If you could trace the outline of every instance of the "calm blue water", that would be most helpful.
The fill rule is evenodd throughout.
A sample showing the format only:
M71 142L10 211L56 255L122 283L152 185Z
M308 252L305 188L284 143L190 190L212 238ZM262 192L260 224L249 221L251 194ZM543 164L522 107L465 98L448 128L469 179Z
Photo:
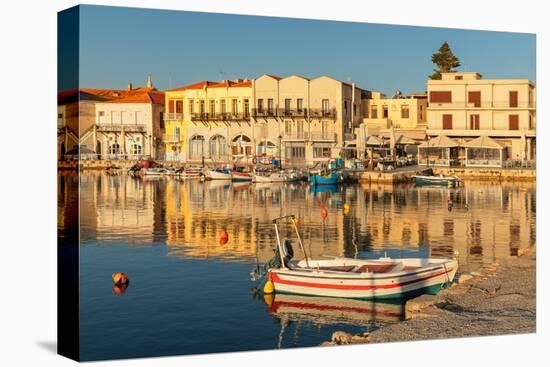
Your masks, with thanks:
M461 271L471 271L500 258L517 255L518 249L533 245L535 241L535 184L469 183L462 189L397 187L355 185L332 189L312 190L306 185L265 185L214 183L168 179L145 179L90 172L80 178L80 286L81 358L87 360L156 356L313 346L330 339L333 331L363 332L401 319L402 305L343 300L305 299L286 296L265 299L252 289L255 285L248 275L256 261L266 261L272 256L273 230L269 219L280 215L294 214L298 215L306 249L314 257L333 255L374 258L386 254L390 256L448 256L458 250ZM76 175L65 173L60 176L59 225L58 232L61 237L74 224ZM130 283L124 292L114 290L111 274L120 270L129 275ZM229 240L225 245L218 242L221 228L229 232ZM321 205L328 209L328 218L324 222L319 214ZM455 204L451 212L447 207L449 194ZM351 211L343 213L343 203L350 203Z

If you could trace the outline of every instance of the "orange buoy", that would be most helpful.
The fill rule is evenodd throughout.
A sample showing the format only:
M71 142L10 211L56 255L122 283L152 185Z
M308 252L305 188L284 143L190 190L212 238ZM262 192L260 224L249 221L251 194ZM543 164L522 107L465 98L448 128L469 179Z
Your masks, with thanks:
M327 218L328 214L328 209L327 211L326 207L322 207L321 210L321 216L324 221Z
M118 285L127 285L129 282L127 275L122 272L118 272L113 274L112 273L112 278L115 284Z

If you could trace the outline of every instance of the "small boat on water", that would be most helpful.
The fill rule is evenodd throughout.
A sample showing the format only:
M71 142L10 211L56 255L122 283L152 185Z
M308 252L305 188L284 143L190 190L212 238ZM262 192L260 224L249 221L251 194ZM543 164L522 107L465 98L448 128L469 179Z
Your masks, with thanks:
M315 260L308 258L299 233L294 215L274 219L276 238L276 255L264 266L267 282L271 282L275 293L284 293L313 296L364 299L381 299L404 298L425 293L434 294L451 283L458 269L457 259L425 258L401 258L395 259L384 256L378 259L360 259L337 257L331 259ZM304 257L302 260L293 260L294 252L289 239L281 240L277 223L282 220L290 221L295 230L299 245ZM251 274L253 280L260 270L254 270Z
M216 169L214 170L206 170L204 174L206 180L231 180L231 171L226 169Z
M283 172L270 172L272 173L262 174L255 174L254 173L252 182L263 183L287 182L287 174Z
M341 172L336 171L332 171L326 174L319 173L317 174L313 173L309 175L309 180L313 185L335 185L344 182L344 177Z
M231 180L234 182L252 182L253 180L253 176L251 173L245 172L238 172L235 171L231 172Z
M434 185L453 186L453 187L457 186L460 179L455 176L428 176L414 175L413 177L417 186L430 185Z
M152 168L147 168L143 170L143 174L145 175L158 176L162 175L166 173L166 169L162 167L156 167Z
M435 175L432 170L433 169L429 168L419 172L412 176L416 185L418 186L429 185L439 185L455 187L459 185L460 181L461 181L459 177L455 176L451 176Z
M189 168L183 169L179 171L178 172L178 176L184 178L197 178L201 176L202 174L202 169L199 167L191 167Z

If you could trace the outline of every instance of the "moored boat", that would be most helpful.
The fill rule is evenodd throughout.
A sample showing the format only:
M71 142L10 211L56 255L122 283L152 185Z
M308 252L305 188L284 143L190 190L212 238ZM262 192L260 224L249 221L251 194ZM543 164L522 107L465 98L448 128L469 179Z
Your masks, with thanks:
M340 172L332 171L327 174L313 174L315 173L310 174L309 179L310 183L314 185L333 185L341 183L345 180L343 176Z
M283 172L272 172L268 174L255 174L254 173L252 181L254 182L261 183L263 183L287 182L287 175Z
M232 173L231 171L231 180L234 182L250 182L253 180L253 176L251 173L245 172L237 172L233 171Z
M178 171L178 176L182 177L183 178L197 178L201 176L202 174L202 169L200 168L196 168L192 167L194 168L188 168Z
M274 258L269 261L266 272L268 281L272 283L275 293L286 293L313 296L364 299L381 299L404 298L425 293L434 294L451 283L457 271L458 265L456 259L424 258L396 258L382 257L378 259L358 259L338 257L332 259L314 260L308 258L295 222L293 215L274 219L276 238L276 253ZM299 245L304 257L301 261L293 259L294 252L290 240L281 241L277 225L279 220L289 220L295 229Z
M165 174L166 170L165 168L160 167L156 167L154 168L147 168L143 170L143 174L146 175L158 176L161 175Z
M206 170L204 174L206 180L231 180L231 171L230 171L226 169L218 169L214 170Z
M460 180L457 176L440 176L418 175L412 175L413 178L417 186L428 185L434 185L453 186L457 186Z

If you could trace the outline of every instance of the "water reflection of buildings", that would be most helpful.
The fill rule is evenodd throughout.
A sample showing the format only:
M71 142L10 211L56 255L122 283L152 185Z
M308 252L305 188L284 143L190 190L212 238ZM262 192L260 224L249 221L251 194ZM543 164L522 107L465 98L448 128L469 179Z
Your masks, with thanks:
M91 171L80 175L80 186L81 190L80 203L81 226L84 240L91 239L102 241L116 241L131 244L149 244L162 241L164 237L164 225L162 196L158 194L162 185L158 182L150 182L125 175L107 175L99 172Z
M233 184L226 182L179 181L175 179L142 179L124 175L112 176L97 172L86 172L81 175L80 220L82 239L137 244L166 243L170 254L175 256L208 257L250 261L256 258L263 262L272 256L275 238L271 219L280 215L294 214L298 216L306 250L313 258L325 255L348 256L363 256L372 251L382 252L386 248L412 250L425 249L435 256L452 256L454 250L459 250L461 263L488 261L517 254L518 249L535 244L535 183L469 183L457 190L440 187L413 188L409 186L354 185L329 189L315 190L306 185L252 184ZM59 191L59 227L64 228L66 222L78 218L74 205L76 196L70 194L77 182L77 176L70 178L60 176ZM229 242L220 245L219 236L222 229L229 233ZM328 218L323 222L320 213L321 205L328 209ZM289 225L281 230L283 236L294 235ZM454 204L452 212L446 209L450 194ZM344 214L343 203L351 205L350 213ZM296 256L302 256L295 244ZM72 181L72 190L67 188Z
M501 183L479 182L467 184L458 190L436 187L413 188L398 186L363 186L353 214L360 229L359 234L363 237L368 249L379 250L389 247L411 247L428 246L433 256L452 256L454 251L458 250L460 261L465 262L477 258L492 261L499 258L516 255L519 248L524 248L535 244L535 183ZM449 197L453 200L453 208L449 212L447 204Z

